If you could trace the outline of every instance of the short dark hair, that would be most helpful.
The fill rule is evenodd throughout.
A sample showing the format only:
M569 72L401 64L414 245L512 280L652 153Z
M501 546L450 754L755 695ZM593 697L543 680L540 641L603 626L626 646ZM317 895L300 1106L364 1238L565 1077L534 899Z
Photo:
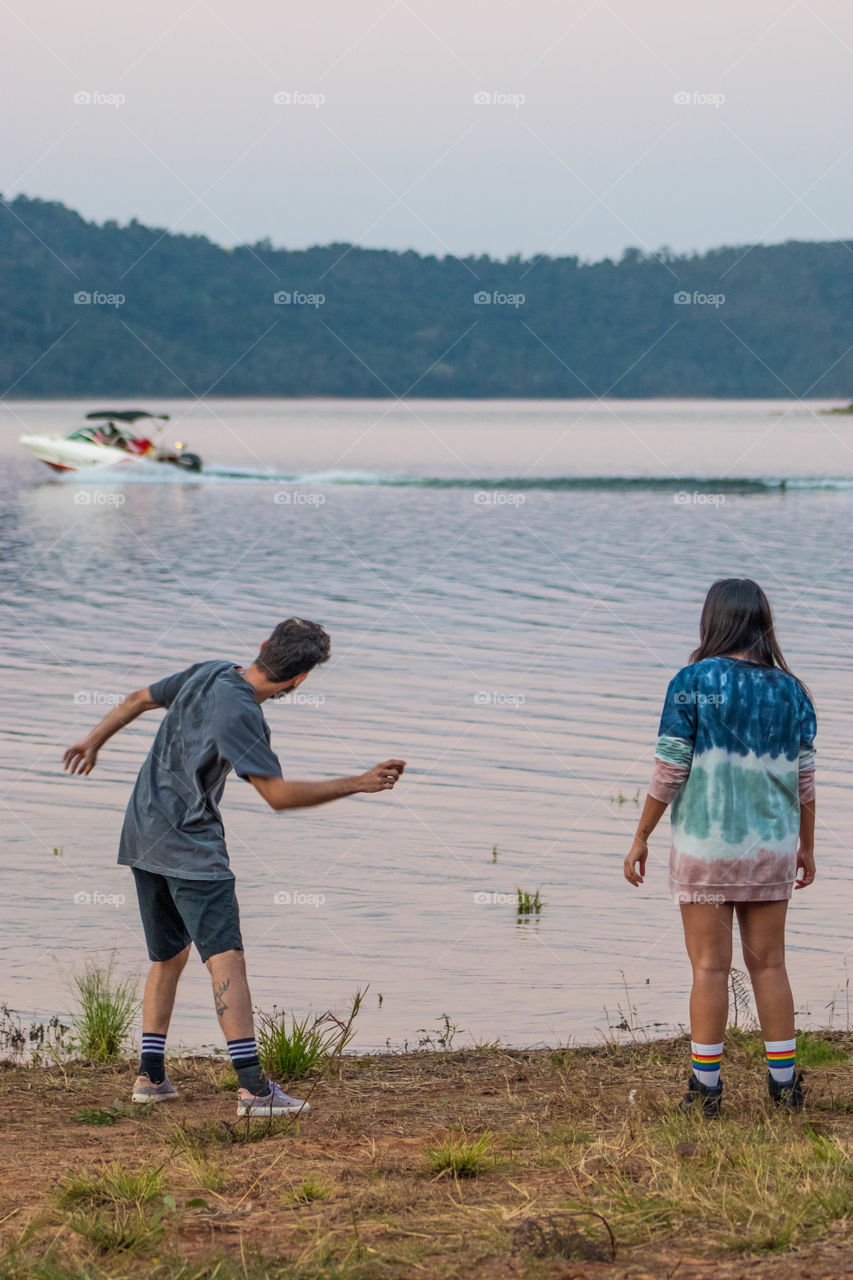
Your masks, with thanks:
M326 662L330 655L330 637L322 626L314 622L294 617L281 622L275 628L254 663L269 679L277 683L283 683L311 670L316 666Z

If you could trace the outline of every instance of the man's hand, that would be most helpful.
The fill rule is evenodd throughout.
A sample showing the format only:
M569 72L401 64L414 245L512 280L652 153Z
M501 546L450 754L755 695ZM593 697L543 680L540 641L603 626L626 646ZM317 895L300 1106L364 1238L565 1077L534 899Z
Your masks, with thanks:
M392 789L405 769L405 761L392 759L376 765L359 778L361 792L372 793Z
M801 847L798 851L797 864L798 876L795 883L795 889L800 889L811 886L815 878L816 870L813 850Z
M648 853L648 845L646 841L636 837L631 849L624 863L624 876L635 887L643 884Z
M144 712L159 706L151 697L149 688L144 688L133 692L116 705L85 738L65 751L63 758L63 767L72 774L87 775L94 768L100 748L120 729L129 724Z
M389 760L360 775L319 781L293 781L278 777L270 778L257 775L249 775L249 781L272 808L277 811L310 807L327 803L334 800L359 793L387 791L393 787L405 768L405 762L400 760Z
M90 743L89 739L85 739L66 750L63 757L63 766L65 770L72 774L89 775L95 766L98 754L98 748Z

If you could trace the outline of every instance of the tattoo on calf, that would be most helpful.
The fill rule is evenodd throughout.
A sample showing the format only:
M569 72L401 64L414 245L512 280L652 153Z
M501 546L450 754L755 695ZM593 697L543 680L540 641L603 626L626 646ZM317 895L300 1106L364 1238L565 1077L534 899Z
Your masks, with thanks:
M230 986L231 979L229 978L219 983L214 985L214 997L217 1016L221 1019L228 1006L224 1000L224 994Z

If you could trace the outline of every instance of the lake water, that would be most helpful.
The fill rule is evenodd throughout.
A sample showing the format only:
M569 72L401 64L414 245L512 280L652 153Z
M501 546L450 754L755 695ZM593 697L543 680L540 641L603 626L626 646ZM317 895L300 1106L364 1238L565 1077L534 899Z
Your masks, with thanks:
M88 957L113 954L120 973L143 973L146 960L129 873L114 864L123 810L159 717L147 715L108 744L92 777L70 779L60 771L61 754L124 693L200 659L222 657L247 665L276 621L293 613L323 621L333 636L333 660L305 683L299 700L264 707L286 773L307 778L357 772L388 756L404 756L410 767L394 794L360 797L306 812L274 815L247 784L231 777L223 805L256 1004L321 1011L369 984L357 1046L414 1045L447 1014L460 1028L456 1044L498 1037L511 1046L593 1039L632 1004L639 1022L664 1031L686 1022L689 979L677 910L666 897L667 819L656 834L646 887L634 892L620 874L649 775L665 684L695 644L701 598L715 576L752 575L769 591L788 662L810 684L819 709L818 881L794 899L790 922L790 968L802 1023L844 1025L851 910L853 567L853 417L817 415L815 405L757 402L390 402L214 400L147 404L173 416L167 439L185 439L210 468L200 478L144 463L125 475L54 476L16 443L22 432L71 430L91 404L5 402L0 410L3 634L6 672L0 745L3 885L0 900L0 999L29 1016L68 1009L70 973ZM218 1043L206 972L194 958L182 985L170 1043ZM541 914L518 921L515 888L541 892Z

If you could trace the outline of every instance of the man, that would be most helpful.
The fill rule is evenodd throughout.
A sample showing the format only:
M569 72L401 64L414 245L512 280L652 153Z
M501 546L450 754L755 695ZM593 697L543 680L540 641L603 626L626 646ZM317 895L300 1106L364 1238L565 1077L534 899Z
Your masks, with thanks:
M118 862L132 868L152 967L144 990L142 1054L133 1102L159 1102L178 1095L165 1072L165 1043L179 980L194 942L212 978L215 1007L238 1079L238 1115L277 1115L308 1110L308 1104L285 1094L277 1083L269 1081L260 1067L235 893L218 805L230 770L251 783L275 811L319 805L347 795L391 790L404 770L405 761L389 760L361 775L316 782L285 781L259 703L298 688L313 668L329 660L330 642L326 631L316 623L293 618L279 623L248 670L223 660L202 662L127 696L80 742L64 752L64 767L72 774L89 775L106 740L145 711L161 707L168 709L132 792L121 835Z

